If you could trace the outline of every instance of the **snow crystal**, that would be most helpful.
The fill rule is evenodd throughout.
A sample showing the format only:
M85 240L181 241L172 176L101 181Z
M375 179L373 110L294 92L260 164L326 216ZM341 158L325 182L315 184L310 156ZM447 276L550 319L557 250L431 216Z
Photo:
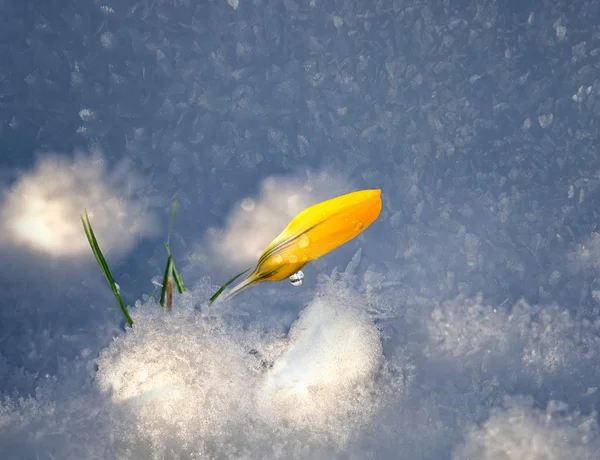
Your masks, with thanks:
M538 120L540 127L544 128L548 128L552 123L554 118L552 113L547 114L539 115Z
M102 33L100 37L100 41L104 49L113 49L116 45L116 37L114 33L106 31Z

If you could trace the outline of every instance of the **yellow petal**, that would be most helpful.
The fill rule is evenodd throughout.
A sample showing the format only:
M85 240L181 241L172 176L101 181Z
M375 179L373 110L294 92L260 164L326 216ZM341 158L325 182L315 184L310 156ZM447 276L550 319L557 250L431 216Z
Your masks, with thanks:
M269 245L262 254L254 271L228 295L228 299L255 283L266 281L279 281L287 278L298 271L308 262L316 259L349 241L366 229L378 216L381 210L381 189L352 192L317 204L302 211L288 225Z

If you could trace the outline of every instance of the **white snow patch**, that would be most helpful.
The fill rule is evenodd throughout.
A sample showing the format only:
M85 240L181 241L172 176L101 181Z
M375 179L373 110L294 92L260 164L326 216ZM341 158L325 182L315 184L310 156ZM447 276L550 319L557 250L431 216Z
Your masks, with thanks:
M594 323L587 321L581 323L575 320L569 312L555 305L533 306L521 300L509 312L504 308L496 308L482 303L481 299L457 299L441 304L435 308L428 323L429 343L426 350L432 356L452 357L461 365L471 364L485 371L488 367L501 375L500 369L513 373L520 372L541 382L551 375L561 374L576 367L584 367L598 360L597 351L600 346L600 322Z
M86 208L103 252L127 253L138 241L139 237L155 235L155 220L145 204L134 195L139 181L136 175L125 161L112 171L107 170L106 163L100 152L89 155L78 153L72 159L56 154L41 155L32 171L21 175L11 188L4 191L0 211L1 221L0 244L9 246L16 245L50 256L77 258L92 255L79 218Z
M586 418L567 412L564 404L551 402L545 411L534 409L530 400L525 398L508 398L504 408L495 410L493 414L482 426L471 430L464 445L458 448L454 456L454 460L468 460L472 459L489 460L587 460L597 459L597 452L591 445L596 439L597 424L593 417Z
M383 359L381 344L378 331L366 315L364 305L358 297L329 292L316 298L301 314L299 319L293 324L288 337L288 348L276 360L261 384L258 395L260 411L275 426L286 423L305 429L326 432L334 427L338 442L345 445L352 430L347 429L349 414L353 414L354 422L368 420L376 410L376 402L366 391Z
M166 455L170 446L180 446L179 452L201 452L212 458L229 451L249 451L253 458L265 458L267 451L274 448L288 450L288 439L301 439L309 447L319 446L335 450L343 448L375 414L380 406L380 394L375 385L375 377L382 363L382 350L378 332L365 314L364 298L354 292L336 285L336 290L326 289L307 307L293 326L287 338L240 330L226 325L214 315L208 316L189 308L175 307L170 315L159 313L153 304L132 312L134 327L114 342L100 355L97 382L100 390L109 393L119 420L134 420L135 442L149 445L156 458Z

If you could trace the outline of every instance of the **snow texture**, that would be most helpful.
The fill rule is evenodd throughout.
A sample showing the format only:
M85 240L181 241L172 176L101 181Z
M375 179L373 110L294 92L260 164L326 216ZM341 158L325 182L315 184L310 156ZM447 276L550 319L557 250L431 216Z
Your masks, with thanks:
M599 114L600 2L596 0L545 0L526 2L423 0L221 0L91 1L37 2L34 9L16 0L0 0L0 65L0 289L0 457L10 459L223 459L600 460L600 355ZM304 206L353 190L382 188L383 207L379 219L358 237L304 268L304 284L262 283L228 302L206 305L220 284L255 262L257 255ZM169 244L187 289L169 312L159 309L155 296L141 303L162 278L166 257L164 242L174 196L180 207ZM87 245L78 216L86 208L135 323L128 329Z

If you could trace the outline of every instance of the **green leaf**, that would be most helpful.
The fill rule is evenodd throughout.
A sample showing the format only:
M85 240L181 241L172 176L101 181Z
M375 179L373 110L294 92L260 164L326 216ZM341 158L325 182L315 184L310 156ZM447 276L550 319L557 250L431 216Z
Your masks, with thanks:
M248 271L252 269L250 268L235 276L230 280L222 286L219 289L209 300L209 304L212 304L221 294L228 286L241 276L248 272Z
M122 312L127 322L130 326L134 324L118 291L116 284L100 248L90 222L87 210L85 210L85 221L81 214L80 217L85 233L93 253L107 280L115 297L119 304Z
M162 288L160 300L159 302L161 307L164 307L164 303L166 294L167 285L167 281L169 277L170 270L172 263L172 256L169 254L163 278Z
M174 260L172 260L172 274L177 287L179 293L182 294L185 290L182 280L176 268Z
M166 297L167 282L171 275L172 275L176 284L179 294L183 293L185 290L182 280L176 268L175 263L170 248L170 236L174 223L178 207L178 201L176 197L173 202L170 223L168 233L167 241L165 244L168 256L167 264L163 278L163 284L161 294L160 302L161 307L164 307L165 295Z

